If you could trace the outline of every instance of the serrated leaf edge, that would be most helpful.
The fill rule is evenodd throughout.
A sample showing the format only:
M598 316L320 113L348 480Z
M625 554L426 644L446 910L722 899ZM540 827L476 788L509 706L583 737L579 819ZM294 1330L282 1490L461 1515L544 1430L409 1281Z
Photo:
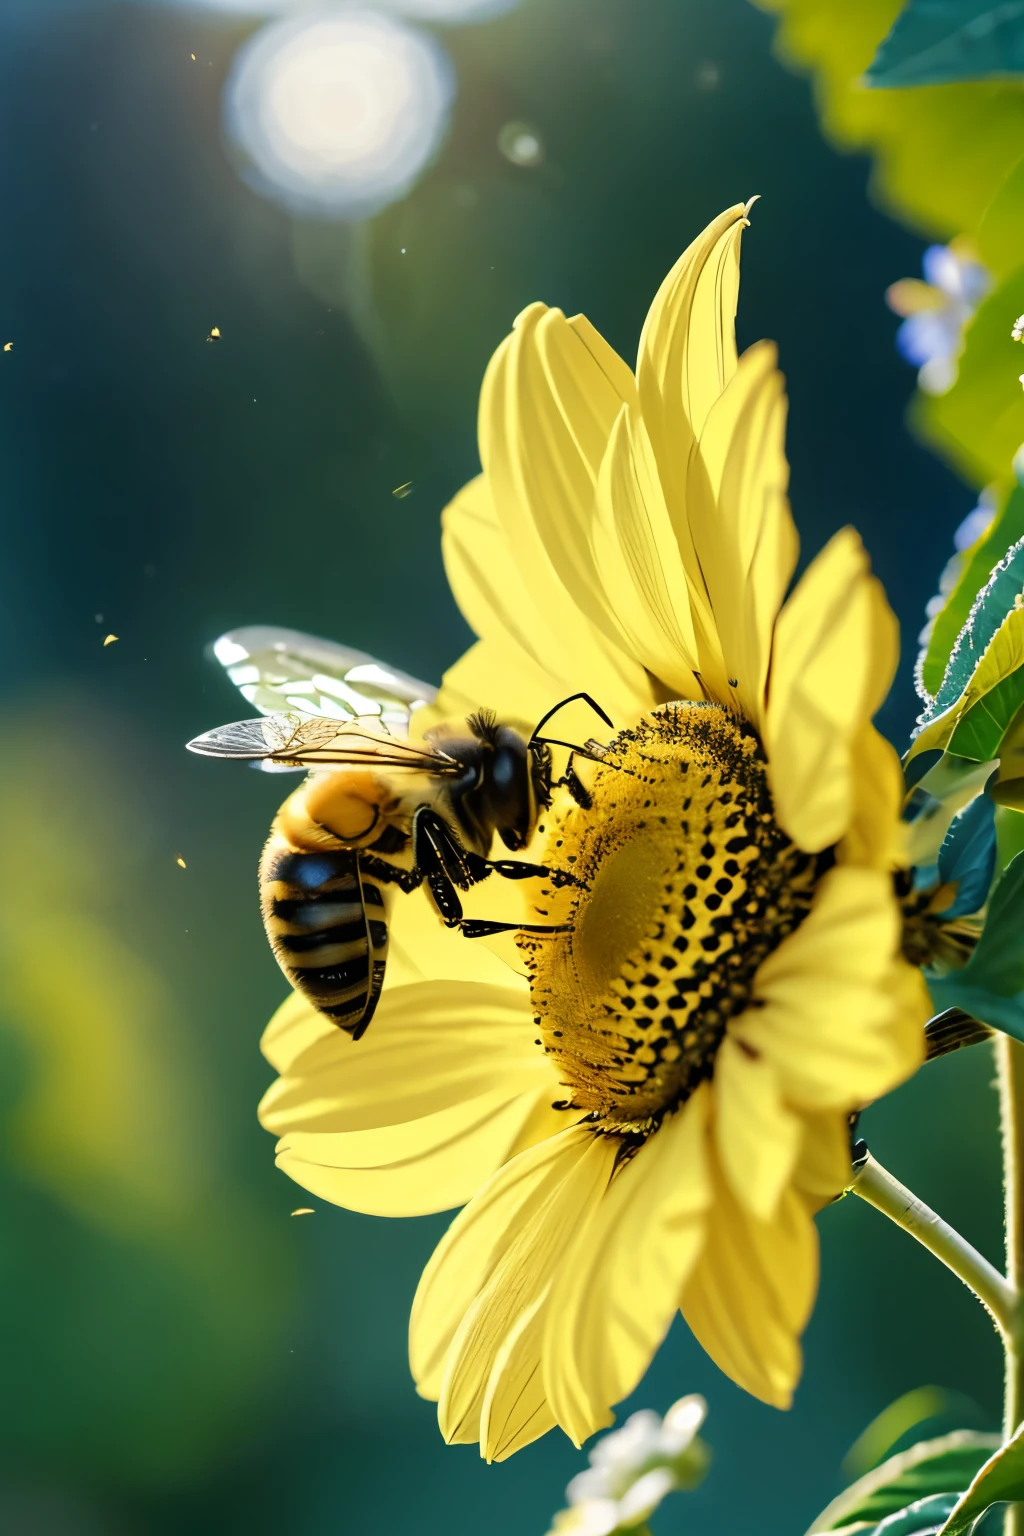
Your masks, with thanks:
M1012 607L992 636L962 692L944 711L921 726L910 747L906 761L910 761L922 751L931 748L945 748L956 727L969 710L1015 671L1017 667L1011 667L999 676L998 672L979 689L974 688L978 678L994 646L1014 627L1021 626L1024 642L1024 609Z

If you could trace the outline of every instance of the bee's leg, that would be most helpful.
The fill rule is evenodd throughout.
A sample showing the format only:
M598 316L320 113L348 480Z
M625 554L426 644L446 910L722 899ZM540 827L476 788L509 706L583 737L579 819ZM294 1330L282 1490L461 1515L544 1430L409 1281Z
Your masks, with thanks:
M484 876L476 873L468 861L483 865L484 861L461 847L445 821L428 807L419 807L413 818L413 847L416 866L421 878L426 880L435 906L447 926L458 926L463 920L463 908L458 894L457 885L465 889Z
M386 860L363 853L360 857L361 867L376 879L386 884L397 884L404 893L409 894L417 889L422 884L424 876L417 868L407 870L392 864Z
M428 878L428 867L439 867L450 881L462 891L487 878L492 871L489 861L463 845L456 832L441 815L428 806L421 806L413 817L413 845L416 862Z
M566 788L572 799L581 809L588 810L592 808L593 803L592 796L580 779L574 767L574 759L575 753L570 753L565 773L557 786Z
M413 843L417 869L428 884L434 903L447 926L458 927L467 938L484 937L511 931L542 932L569 932L565 925L537 925L465 919L456 886L466 889L482 880L495 871L511 878L538 876L555 880L555 874L544 867L511 860L491 862L464 848L447 822L429 807L422 807L415 814L413 824Z
M458 924L463 936L469 939L487 937L506 932L546 933L563 933L572 931L572 925L548 925L526 924L498 921L463 919Z
M494 872L507 879L514 880L532 878L547 878L550 872L547 866L511 859L488 861L490 871Z
M507 879L514 880L532 878L541 878L547 880L557 888L581 883L571 872L553 869L547 866L516 860L507 859L503 860L488 861L489 869Z

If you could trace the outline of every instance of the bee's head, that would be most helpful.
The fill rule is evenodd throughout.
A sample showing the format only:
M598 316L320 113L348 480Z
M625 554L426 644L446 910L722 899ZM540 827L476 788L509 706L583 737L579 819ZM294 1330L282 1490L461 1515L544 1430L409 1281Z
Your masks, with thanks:
M492 710L481 709L467 719L467 725L482 749L480 786L479 793L486 806L485 814L509 850L518 851L525 847L532 833L541 796L537 789L544 783L543 770L538 782L537 748L512 726L500 723Z

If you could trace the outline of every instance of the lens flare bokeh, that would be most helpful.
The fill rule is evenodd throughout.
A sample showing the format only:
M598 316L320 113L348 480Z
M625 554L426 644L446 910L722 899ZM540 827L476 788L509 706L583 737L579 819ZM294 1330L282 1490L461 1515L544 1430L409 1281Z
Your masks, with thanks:
M216 20L220 18L228 22L252 20L294 13L309 5L309 0L163 0L163 3L184 11L198 14L202 20Z
M445 136L455 80L446 53L432 37L411 29L399 21L364 9L287 18L259 30L239 51L224 90L224 131L249 185L294 213L315 218L349 220L369 216L405 193L437 152Z
M521 0L380 0L381 8L419 21L455 24L487 21L511 10L519 4Z

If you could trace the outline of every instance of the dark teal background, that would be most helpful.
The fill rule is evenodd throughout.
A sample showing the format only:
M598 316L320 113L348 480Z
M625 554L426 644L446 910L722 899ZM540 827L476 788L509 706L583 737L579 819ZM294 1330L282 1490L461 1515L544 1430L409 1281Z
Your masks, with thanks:
M761 193L744 246L740 341L776 337L790 384L794 510L808 554L848 520L862 531L910 642L882 724L899 744L913 721L910 664L923 607L973 495L909 438L901 421L914 378L895 355L884 286L918 270L921 243L870 206L865 161L838 158L820 139L807 86L773 61L769 20L739 0L532 0L492 24L444 31L460 79L451 140L414 192L360 233L300 229L240 184L219 143L219 89L244 29L165 4L0 0L0 328L15 350L0 354L1 846L6 849L0 923L0 1530L20 1536L271 1536L362 1531L540 1536L582 1458L557 1432L497 1469L440 1442L431 1408L414 1397L405 1362L405 1326L416 1278L446 1220L386 1222L325 1208L291 1220L305 1196L277 1173L253 1109L270 1076L256 1042L283 989L257 920L254 861L280 792L267 779L188 758L185 739L242 711L203 648L229 625L276 622L339 638L435 680L468 640L442 578L437 515L475 466L475 400L485 361L522 306L535 297L587 315L630 360L654 288L687 242L722 206ZM657 1516L658 1531L798 1533L840 1485L840 1457L866 1422L901 1391L932 1381L973 1398L964 1421L990 1428L999 1418L999 1352L987 1321L954 1279L868 1208L850 1199L822 1214L823 1280L795 1410L781 1415L734 1390L677 1325L636 1399L662 1409L684 1391L705 1392L715 1464L703 1488ZM865 1118L875 1153L998 1258L997 1104L981 1047L934 1066ZM513 117L537 126L548 152L541 168L517 169L498 155L497 130Z

